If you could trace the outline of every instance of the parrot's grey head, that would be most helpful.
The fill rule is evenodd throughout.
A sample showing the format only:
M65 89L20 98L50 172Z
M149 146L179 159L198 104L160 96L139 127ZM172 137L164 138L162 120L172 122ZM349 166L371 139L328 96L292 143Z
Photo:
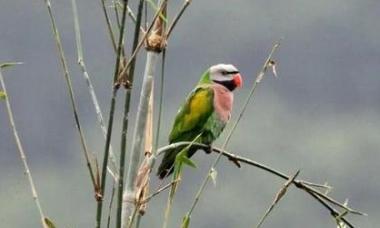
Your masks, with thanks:
M209 69L209 77L211 82L223 85L231 91L232 91L236 88L242 86L242 78L237 68L231 64L216 64L218 65L211 66Z

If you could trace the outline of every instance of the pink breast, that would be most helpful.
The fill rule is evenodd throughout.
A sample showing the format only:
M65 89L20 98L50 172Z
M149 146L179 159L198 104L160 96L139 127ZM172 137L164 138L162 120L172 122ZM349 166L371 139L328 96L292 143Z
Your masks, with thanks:
M221 120L226 122L230 119L233 101L233 93L223 86L218 84L217 84L213 86L214 92L214 105L216 113L218 114Z

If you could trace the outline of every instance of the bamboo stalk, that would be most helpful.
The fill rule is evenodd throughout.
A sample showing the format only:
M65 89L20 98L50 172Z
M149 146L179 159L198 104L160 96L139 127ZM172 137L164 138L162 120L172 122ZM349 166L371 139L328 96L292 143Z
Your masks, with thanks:
M118 46L117 48L115 38L111 23L107 10L105 0L101 0L102 9L104 16L105 17L107 26L108 32L109 33L112 45L114 51L117 52Z
M137 113L136 124L134 128L131 153L130 154L129 166L128 171L126 189L123 194L123 198L121 222L122 227L131 222L134 217L132 213L134 208L137 210L136 188L135 184L139 168L139 166L142 154L144 138L146 131L148 111L149 111L149 102L151 98L153 85L153 77L155 72L155 68L158 57L164 46L163 43L162 35L164 31L164 25L161 21L161 17L157 17L163 12L166 11L167 0L163 0L153 19L153 21L142 39L136 46L131 57L130 62L134 60L137 52L145 40L146 38L146 45L147 55L145 68ZM150 34L151 29L154 29L154 33ZM128 68L129 62L126 65Z
M133 136L132 147L128 172L126 189L123 198L123 202L122 217L124 222L128 217L129 213L130 215L135 201L135 187L134 185L142 153L144 135L146 126L146 121L148 110L148 106L152 88L152 84L155 67L159 53L148 51L147 56L146 64L143 81L143 85L140 96L140 101L138 107L136 123L134 130Z
M105 191L106 179L106 171L108 164L109 153L112 133L113 124L114 116L116 101L116 97L118 88L114 86L112 91L112 95L111 97L109 115L107 131L105 146L104 156L103 160L101 176L101 187L100 192L101 190L102 199L98 201L97 205L96 222L96 227L99 228L101 227L102 213L103 200ZM120 65L123 47L124 37L124 33L126 21L126 14L127 10L128 0L125 0L123 8L121 26L119 34L117 53L115 67L114 71L113 82L115 83L119 75ZM122 180L119 177L119 185ZM121 175L119 172L119 176Z
M94 172L89 159L89 154L87 146L85 139L84 134L81 127L77 110L75 98L71 80L66 59L64 53L63 47L61 41L61 40L56 24L54 16L52 11L51 4L50 0L44 0L45 4L47 8L52 28L56 45L58 50L59 58L64 71L64 76L67 86L68 93L74 117L77 130L79 134L80 138L81 145L83 150L89 173L91 178L92 184L96 192L98 188L98 183L96 183L95 178Z
M85 79L92 102L95 109L96 114L98 122L101 128L104 138L106 138L107 132L106 125L105 127L103 115L94 89L93 84L88 73L87 68L84 61L82 45L81 39L79 19L77 9L76 0L72 0L72 4L74 19L75 34L76 40L77 51L77 55L78 63L82 71L84 79ZM114 153L111 144L110 147L110 155L111 161L113 165L114 171L108 165L107 169L111 176L116 180L118 176L117 170L116 157Z
M157 128L156 131L155 142L153 146L153 152L156 153L156 148L158 148L159 140L160 136L161 122L163 110L163 96L164 90L165 72L166 54L166 49L164 49L162 53L161 73L160 88L158 106Z
M148 35L151 31L153 29L155 20L156 20L162 11L163 11L167 4L167 0L164 0L160 6L158 10L153 18L153 23L149 26L144 35L134 50L128 61L125 65L124 69L120 74L121 76L125 75L125 73L129 68L132 63L136 57L141 48L145 42ZM122 81L122 77L120 77L118 81ZM116 86L118 86L119 83L118 82Z
M118 199L116 227L119 228L124 227L125 225L123 217L123 199L124 179L125 159L126 151L127 133L129 120L128 115L129 117L130 108L131 92L131 88L127 88L125 95L124 113L123 122L122 134L121 141L120 170L120 180L118 190ZM136 50L139 42L140 30L142 18L144 2L143 0L139 0L138 11L135 27L133 44L132 50L133 54ZM128 70L128 81L131 85L133 84L134 74L135 68L136 58L130 59L130 66L125 65L125 70Z

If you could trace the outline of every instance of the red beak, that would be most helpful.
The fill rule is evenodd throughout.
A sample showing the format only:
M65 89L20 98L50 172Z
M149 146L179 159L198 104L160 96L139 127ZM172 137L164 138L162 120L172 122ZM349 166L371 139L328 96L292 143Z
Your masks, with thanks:
M243 82L242 79L241 75L238 73L234 75L233 80L233 81L237 88L238 86L239 88L242 87Z

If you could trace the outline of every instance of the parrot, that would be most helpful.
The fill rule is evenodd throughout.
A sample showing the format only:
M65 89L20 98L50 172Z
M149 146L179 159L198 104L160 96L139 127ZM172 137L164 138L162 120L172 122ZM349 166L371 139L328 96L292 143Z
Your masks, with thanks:
M242 87L243 81L238 69L233 64L225 64L221 63L210 67L203 73L197 85L190 93L187 97L185 102L180 108L176 116L171 130L169 136L169 143L172 144L177 142L192 141L208 145L210 150L205 152L211 153L212 144L220 135L225 127L231 116L233 101L233 91L237 88ZM160 164L157 173L158 179L163 179L173 173L176 156L180 153L183 148L174 148L166 151ZM187 152L187 157L189 158L194 155L197 149L190 147Z

